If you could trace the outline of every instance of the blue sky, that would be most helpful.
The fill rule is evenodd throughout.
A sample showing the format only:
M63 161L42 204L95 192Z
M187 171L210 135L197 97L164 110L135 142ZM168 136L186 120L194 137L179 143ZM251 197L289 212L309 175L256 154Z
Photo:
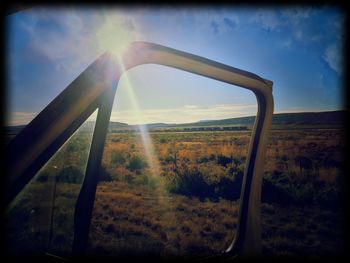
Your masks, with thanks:
M173 8L147 7L121 8L110 6L106 8L92 7L61 8L52 7L36 7L10 15L6 18L7 32L7 72L8 76L7 99L8 114L6 123L11 125L26 124L52 100L90 64L105 51L111 49L115 50L128 43L136 40L153 42L198 55L257 74L274 82L273 92L275 101L275 112L325 111L344 109L344 82L343 61L344 27L345 15L342 10L329 6L311 8L306 6L258 7L231 6L219 7L183 7ZM256 101L254 95L246 90L186 72L157 65L143 65L129 71L119 83L111 119L132 124L158 122L176 123L254 115L256 111Z

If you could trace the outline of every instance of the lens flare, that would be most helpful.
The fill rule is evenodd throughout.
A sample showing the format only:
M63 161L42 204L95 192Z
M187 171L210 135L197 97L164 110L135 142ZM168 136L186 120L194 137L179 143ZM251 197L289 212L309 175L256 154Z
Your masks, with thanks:
M165 183L161 178L161 170L158 158L151 138L148 130L147 125L141 125L147 122L147 117L140 109L138 101L127 73L125 70L124 65L119 55L114 57L117 59L119 65L123 70L123 75L122 75L124 86L125 86L132 110L133 116L139 124L139 128L141 139L143 146L147 162L151 173L148 179L157 182L157 186L155 189L151 189L155 192L153 193L158 199L158 201L164 205L164 198L160 198L167 194Z
M160 167L154 148L152 141L149 134L148 129L146 125L142 125L147 118L140 109L137 99L129 79L126 72L123 76L125 79L125 84L128 96L130 100L131 105L133 109L133 113L135 118L140 125L139 126L140 133L145 152L148 164L149 164L152 176L160 176Z
M99 27L96 32L96 36L98 48L101 52L108 51L115 55L119 55L122 50L126 48L128 44L138 39L139 35L135 29L135 21L128 17L122 14L115 12L105 12L102 16L103 21Z

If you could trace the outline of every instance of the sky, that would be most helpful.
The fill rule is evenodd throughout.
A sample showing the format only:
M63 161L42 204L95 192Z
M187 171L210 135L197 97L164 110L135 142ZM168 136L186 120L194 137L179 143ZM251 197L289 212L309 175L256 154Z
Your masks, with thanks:
M132 41L145 41L155 43L197 55L257 74L262 77L273 81L273 93L275 104L275 112L331 111L345 108L344 95L345 97L343 57L345 12L333 6L319 6L315 7L303 6L250 7L233 6L186 6L174 8L169 7L145 6L128 7L108 6L72 7L38 6L6 16L6 73L8 77L6 95L6 125L20 125L28 123L85 69L105 51L120 49ZM255 95L250 91L211 79L175 69L162 66L149 64L133 68L123 75L119 83L110 120L133 124L162 122L167 123L181 123L255 115L257 110Z

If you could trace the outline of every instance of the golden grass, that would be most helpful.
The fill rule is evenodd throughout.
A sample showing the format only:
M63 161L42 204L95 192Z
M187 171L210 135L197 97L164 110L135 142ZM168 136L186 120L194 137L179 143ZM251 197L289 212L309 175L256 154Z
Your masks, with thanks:
M132 172L123 165L111 165L111 155L114 150L122 152L126 156L135 154L145 157L142 141L137 134L109 134L103 156L103 165L112 176L114 182L103 182L98 185L91 227L89 245L89 253L95 255L130 255L147 253L163 257L174 256L204 256L214 254L226 248L233 239L237 225L239 202L221 199L217 202L168 193L162 189L163 177L172 176L175 164L163 162L167 156L176 157L177 161L189 159L183 162L189 167L199 167L200 171L215 182L226 169L214 161L198 164L197 160L202 157L216 156L220 154L237 158L246 157L250 132L202 132L198 133L151 133L156 155L161 162L162 176L159 184L155 186L127 183L127 177L139 178L150 173L149 168L139 171ZM266 256L315 256L335 255L340 251L343 239L341 217L335 210L326 210L314 205L301 206L293 205L286 207L277 204L263 203L262 209L263 249ZM306 173L300 175L300 168L295 161L296 156L304 156L311 159L316 166L310 172L326 183L334 183L342 173L339 167L324 167L323 161L331 158L337 161L342 161L343 140L343 131L292 130L294 131L271 131L265 166L265 173L280 172L308 178ZM10 248L16 253L46 250L49 225L47 220L50 213L51 191L47 183L39 183L34 180L12 204L6 214L8 222ZM51 251L63 255L69 255L72 243L74 206L80 185L58 184L54 225L54 236ZM57 171L52 169L53 164L60 167L77 163L81 166L88 156L67 151L66 144L62 150L45 168L50 174ZM159 138L166 138L161 143ZM88 136L83 141L88 142Z

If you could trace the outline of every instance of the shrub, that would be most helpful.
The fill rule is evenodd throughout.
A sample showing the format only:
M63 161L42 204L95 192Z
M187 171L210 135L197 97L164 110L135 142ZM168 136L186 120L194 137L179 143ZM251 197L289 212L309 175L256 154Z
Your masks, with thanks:
M208 198L212 200L218 200L222 198L230 200L236 200L240 198L240 195L244 172L239 168L235 168L233 173L229 168L224 168L220 166L189 166L183 163L182 163L175 169L173 174L168 174L167 178L168 182L168 190L173 193L182 194L190 197L195 196L203 199Z
M203 157L201 157L197 158L196 162L200 164L200 163L204 163L209 162L209 158L205 156Z
M226 167L227 165L228 164L232 162L232 158L225 156L220 154L220 155L217 156L217 162L218 164Z
M106 168L102 166L99 172L99 181L104 181L109 182L113 180L111 175L109 175L111 174L107 172Z
M232 160L235 166L236 167L240 166L242 164L242 160L238 158L232 158Z
M70 140L66 147L66 151L69 153L81 152L86 151L89 147L90 144L81 138L74 137L71 141Z
M225 176L220 178L219 182L215 184L215 193L221 197L230 200L235 200L240 198L241 189L243 180L243 171L239 171L236 173L232 174L229 176Z
M243 165L239 166L235 165L237 164L233 164L229 166L226 169L228 174L230 175L234 175L239 173L240 175L241 173L243 177L244 171L244 167Z
M189 196L196 196L200 198L211 197L213 196L213 187L208 184L205 180L201 172L196 168L190 168L185 166L176 171L171 179L169 187L169 191L174 193L181 194Z
M171 155L169 155L165 157L164 161L167 163L174 162L175 160L175 158Z
M78 184L82 183L84 176L84 175L80 169L75 166L71 165L69 166L64 168L59 172L57 180L58 182L67 183Z
M142 173L142 174L134 176L126 176L126 180L129 184L146 186L150 189L154 190L155 189L158 187L162 179L161 177L150 174Z
M41 182L47 182L50 174L47 172L43 172L39 174L36 180L36 181Z
M224 167L215 165L202 165L198 167L198 168L202 175L204 179L207 183L211 185L215 184L219 182L221 177L226 176L226 170Z
M295 161L295 164L299 166L301 176L303 174L303 170L307 171L307 174L313 168L313 164L312 160L306 157L302 156L297 156L294 161Z
M216 156L214 154L210 154L209 159L210 160L212 161L215 160Z
M339 188L334 184L328 183L315 179L310 180L310 176L301 178L296 174L292 173L288 174L284 174L280 172L276 172L267 175L263 180L262 195L262 202L272 202L283 204L296 204L301 205L318 204L324 207L329 208L336 207L336 206L340 199L339 192Z
M111 158L112 164L119 165L120 165L124 164L126 160L125 159L124 154L119 151L113 150L112 153Z
M316 191L313 184L310 182L300 186L294 187L293 187L295 198L298 203L307 205L315 201L316 201Z
M153 189L153 190L157 188L160 184L160 182L161 178L156 176L148 175L146 175L147 181L146 179L148 188Z
M125 181L129 184L133 184L134 182L134 176L131 174L126 174L125 177Z
M130 170L134 171L137 170L141 170L147 167L148 166L146 162L139 156L135 155L136 156L132 156L130 160L127 168Z
M336 160L329 157L326 158L326 159L322 161L322 163L323 167L328 168L333 168L331 167L340 168L341 166L341 162Z
M70 153L78 151L78 148L75 142L70 142L67 146L66 151Z
M272 180L267 178L263 178L262 190L262 194L261 198L262 202L274 203L285 204L283 205L290 204L294 204L296 200L295 199L292 195L292 194L288 192L286 188L283 187Z
M161 138L160 138L159 142L163 144L168 142L169 141L165 138L163 137Z
M130 182L131 182L135 185L140 185L144 186L148 184L148 176L144 174L140 174L142 175L135 176L134 178L129 178L131 179ZM129 182L127 177L126 176L126 181Z
M327 188L323 190L324 191L318 193L317 198L318 202L324 207L328 208L329 209L336 209L342 205L340 201L341 200L341 195L339 189L336 189L332 187L327 187Z

